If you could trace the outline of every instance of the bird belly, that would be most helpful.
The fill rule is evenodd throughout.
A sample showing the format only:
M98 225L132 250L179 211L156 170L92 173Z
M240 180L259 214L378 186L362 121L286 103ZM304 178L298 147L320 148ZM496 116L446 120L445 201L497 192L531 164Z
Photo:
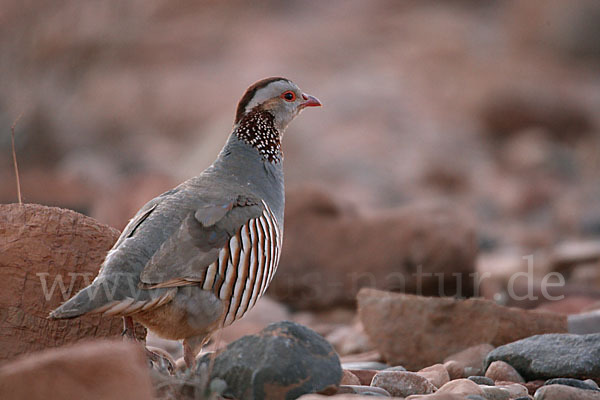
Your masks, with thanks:
M177 340L196 336L209 335L219 327L225 310L223 302L210 291L203 290L198 286L184 286L179 288L172 301L158 308L137 313L131 316L136 320L161 337L166 339Z

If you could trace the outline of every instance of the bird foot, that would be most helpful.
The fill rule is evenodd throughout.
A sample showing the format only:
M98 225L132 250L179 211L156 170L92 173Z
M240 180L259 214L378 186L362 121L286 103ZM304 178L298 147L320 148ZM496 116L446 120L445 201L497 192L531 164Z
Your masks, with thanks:
M154 364L160 369L166 370L169 374L173 375L175 371L175 366L176 364L169 354L165 352L161 349L153 347L145 347L146 356L149 361Z
M140 341L136 338L133 319L128 316L124 317L123 316L124 328L122 336L128 340L132 340L142 345L145 351L146 357L151 364L153 363L160 369L167 370L169 374L173 374L175 370L175 362L168 353L159 348L151 347L150 348L146 347L144 343Z

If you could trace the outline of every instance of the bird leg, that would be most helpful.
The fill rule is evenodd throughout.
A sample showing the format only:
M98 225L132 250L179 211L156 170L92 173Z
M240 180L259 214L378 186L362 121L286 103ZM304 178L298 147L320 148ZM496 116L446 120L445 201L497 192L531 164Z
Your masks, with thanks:
M187 367L190 370L194 369L196 365L196 355L192 345L191 345L187 339L184 339L182 344L183 346L184 360Z
M140 343L144 346L146 357L149 361L153 362L159 366L165 367L171 375L174 371L174 362L167 357L156 352L149 350L145 345L145 344L138 341L135 335L135 331L133 319L131 316L123 316L124 329L121 335L128 339Z
M122 333L122 336L129 338L127 339L136 340L137 342L135 335L134 323L132 317L130 316L124 316L123 319L124 329Z

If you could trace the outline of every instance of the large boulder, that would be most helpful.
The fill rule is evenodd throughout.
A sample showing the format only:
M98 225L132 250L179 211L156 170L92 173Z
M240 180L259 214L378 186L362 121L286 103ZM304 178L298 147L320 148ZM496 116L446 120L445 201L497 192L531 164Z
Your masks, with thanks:
M362 289L358 296L358 313L367 334L385 359L393 365L402 365L410 370L417 370L440 362L450 355L472 346L485 343L497 346L537 334L567 332L567 321L566 316L544 312L504 307L488 300L476 299L461 300L450 298L435 298L388 292L372 289Z
M258 334L245 336L229 345L212 359L210 354L199 360L198 371L211 370L211 379L222 378L227 384L227 388L223 395L242 400L257 399L294 399L304 394L334 390L339 384L342 378L342 370L338 356L328 342L311 329L289 321L282 321L268 326Z
M459 295L468 296L473 295L473 278L468 275L475 271L475 261L477 250L476 235L470 219L447 204L415 204L396 209L368 214L356 211L352 206L336 200L327 192L310 186L288 191L286 199L286 227L280 267L267 293L299 309L317 309L334 306L354 306L356 295L361 287L375 287L381 289L437 296Z
M559 378L593 379L600 380L600 333L584 335L566 334L549 334L533 336L498 347L488 354L485 365L489 365L496 361L503 361L511 365L527 380Z
M43 400L52 399L69 400L74 399L99 400L119 398L146 400L151 399L153 394L148 367L143 349L140 345L120 340L92 341L22 356L16 360L5 363L0 368L0 398L4 399Z
M74 342L83 338L115 336L122 332L122 322L120 318L89 316L71 320L52 321L47 319L48 313L93 280L107 252L119 236L119 232L88 217L70 210L31 204L0 205L0 360L8 359L20 354Z

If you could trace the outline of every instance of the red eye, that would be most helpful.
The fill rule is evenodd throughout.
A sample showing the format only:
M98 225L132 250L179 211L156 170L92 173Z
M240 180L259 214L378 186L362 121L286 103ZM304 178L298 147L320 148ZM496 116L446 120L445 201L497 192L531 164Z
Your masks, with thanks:
M285 91L280 97L289 102L295 101L296 99L296 94L292 91Z

